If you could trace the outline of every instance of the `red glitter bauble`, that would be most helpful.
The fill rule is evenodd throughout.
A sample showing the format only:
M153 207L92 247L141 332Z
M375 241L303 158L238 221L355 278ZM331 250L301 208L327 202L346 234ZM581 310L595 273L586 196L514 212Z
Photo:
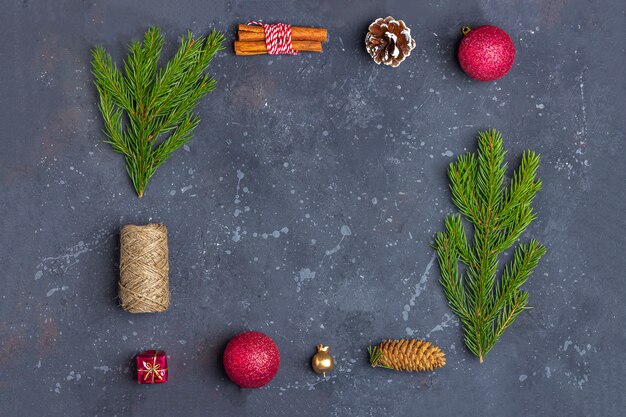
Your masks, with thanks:
M271 338L264 334L259 332L250 331L242 333L232 338L227 345L223 355L223 361L226 372L231 380L241 388L259 388L269 383L275 376L278 371L280 364L280 353L275 343Z
M493 81L502 77L510 70L513 65L516 52L514 44L510 36L503 30L498 27L489 25L485 25L472 29L464 26L463 31L464 37L461 41L458 52L458 57L460 65L464 72L470 77L480 81Z

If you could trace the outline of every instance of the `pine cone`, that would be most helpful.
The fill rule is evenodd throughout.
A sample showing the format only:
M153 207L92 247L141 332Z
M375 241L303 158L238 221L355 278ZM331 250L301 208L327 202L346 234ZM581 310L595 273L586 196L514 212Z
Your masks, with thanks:
M430 371L444 366L446 362L445 356L439 347L433 345L429 342L413 339L402 339L398 340L385 340L377 346L369 348L370 360L372 367L382 367L399 371Z
M395 20L392 16L387 16L389 17L376 19L369 27L369 31L365 40L366 48L368 52L377 64L382 63L396 68L406 57L410 55L411 50L415 48L415 40L411 38L410 30L402 20Z

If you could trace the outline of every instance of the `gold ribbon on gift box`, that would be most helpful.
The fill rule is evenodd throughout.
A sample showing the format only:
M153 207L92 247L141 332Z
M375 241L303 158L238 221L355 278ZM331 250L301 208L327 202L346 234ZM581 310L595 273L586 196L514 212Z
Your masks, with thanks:
M152 359L152 363L144 361L142 363L144 369L139 369L138 372L145 372L143 380L146 381L151 377L151 382L153 385L156 377L159 381L163 380L163 374L168 370L165 368L161 369L161 365L156 362L157 358L156 352Z

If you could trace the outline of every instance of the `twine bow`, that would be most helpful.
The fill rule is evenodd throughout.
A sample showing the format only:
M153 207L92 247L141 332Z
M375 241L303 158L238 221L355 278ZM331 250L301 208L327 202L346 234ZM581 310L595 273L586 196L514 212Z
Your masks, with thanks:
M152 363L144 361L142 363L143 369L139 370L139 372L146 372L142 380L147 381L151 376L151 382L153 385L156 377L159 381L163 380L163 375L167 369L167 368L160 369L161 365L155 361L158 359L156 353L152 359Z
M300 53L294 50L292 44L292 32L291 25L282 23L272 24L268 24L257 21L251 21L247 25L262 26L264 30L266 47L268 54L273 55L280 54L297 55Z

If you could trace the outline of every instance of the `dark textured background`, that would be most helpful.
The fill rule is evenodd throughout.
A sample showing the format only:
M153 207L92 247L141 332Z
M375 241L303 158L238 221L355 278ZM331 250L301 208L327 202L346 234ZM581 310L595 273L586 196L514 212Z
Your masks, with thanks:
M625 353L624 158L624 4L620 1L274 1L22 1L2 1L0 28L0 210L2 281L0 305L0 415L5 416L204 416L208 415L353 416L516 416L521 415L618 416L624 411ZM459 154L475 148L476 131L492 127L502 129L513 165L527 147L542 154L540 174L545 186L534 203L539 217L523 238L536 237L550 249L526 287L534 309L520 316L482 365L464 349L460 325L445 303L429 243L452 207L445 174L447 165ZM236 23L260 18L329 28L330 40L324 53L287 57L234 57L230 40L211 66L219 85L198 107L202 121L192 141L155 174L142 201L135 197L121 158L104 143L89 64L90 48L101 43L119 59L127 42L139 38L149 25L160 25L167 37L168 58L185 29L204 34L212 26L233 36ZM164 222L169 227L172 305L166 314L130 315L117 307L118 229L124 223ZM510 75L495 83L474 82L460 72L454 55L461 25L499 24L512 35L519 53ZM264 389L241 391L228 381L220 364L222 351L230 336L250 328L272 336L282 350L282 368L274 381ZM449 364L435 373L407 374L369 368L365 348L385 337L425 337L442 346ZM418 42L415 52L397 69L376 66L364 52L363 39L370 20L390 14L406 20ZM170 356L171 381L161 386L138 386L130 364L135 353L148 348L163 348ZM338 367L326 381L312 372L308 364L316 343L330 344Z

